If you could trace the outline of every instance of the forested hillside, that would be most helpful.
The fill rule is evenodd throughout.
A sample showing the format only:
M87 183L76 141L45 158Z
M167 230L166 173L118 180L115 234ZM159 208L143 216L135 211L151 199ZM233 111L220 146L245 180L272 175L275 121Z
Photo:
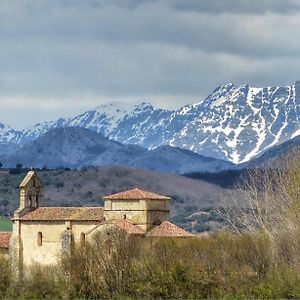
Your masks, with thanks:
M70 170L66 169L50 170L37 170L38 174L45 185L45 206L99 206L103 205L102 196L132 188L137 187L170 196L172 198L171 207L171 214L172 220L186 229L192 231L192 230L201 231L210 229L212 226L207 223L218 219L214 215L210 215L210 211L215 207L221 196L224 197L226 193L226 189L214 184L199 180L192 179L181 176L161 173L132 168L116 166L107 166L109 167L90 168L86 168L82 170ZM10 174L9 171L0 171L0 213L5 216L11 215L18 206L18 186L27 171L23 170L21 174ZM209 211L208 214L198 214L202 210Z

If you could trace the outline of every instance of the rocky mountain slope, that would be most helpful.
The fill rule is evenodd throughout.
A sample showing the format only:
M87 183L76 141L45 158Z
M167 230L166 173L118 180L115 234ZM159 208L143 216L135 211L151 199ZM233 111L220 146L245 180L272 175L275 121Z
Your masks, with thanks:
M53 128L62 127L80 127L93 130L110 138L127 144L136 144L148 148L157 144L157 139L160 133L157 130L159 124L169 117L171 111L160 109L155 109L151 104L145 103L138 105L130 105L114 102L113 103L105 104L72 118L67 119L61 118L56 121L53 121L37 124L24 130L20 143L28 142L40 136ZM145 137L145 132L147 136L147 141L143 142L142 141Z
M20 143L23 136L23 133L15 130L9 126L2 123L0 123L0 144L3 145L13 144Z
M283 165L281 164L284 164L286 159L289 159L290 156L299 155L300 147L300 136L298 136L281 144L273 147L265 152L260 156L259 157L254 159L249 162L239 165L239 166L243 168L260 167L265 167L263 166L272 167L279 167Z
M17 163L21 163L25 166L42 168L44 166L51 168L61 167L80 168L86 166L121 165L132 166L145 169L171 173L184 173L196 171L203 172L213 172L233 168L232 164L228 162L204 157L187 150L165 146L160 147L154 150L148 150L139 146L133 145L124 145L104 137L103 135L91 130L77 127L67 127L65 128L56 128L50 130L42 136L16 150L13 154L0 156L0 160L5 167L14 167Z
M35 139L52 128L76 126L93 130L117 141L127 144L135 144L146 148L153 149L162 145L169 145L190 150L202 155L230 161L236 164L246 162L260 155L268 149L300 135L300 81L295 84L290 86L257 88L246 85L236 87L230 83L219 87L205 99L198 103L185 106L175 111L154 108L151 104L145 103L132 106L116 103L103 105L72 118L37 124L21 132L0 128L0 142L17 142L21 144Z

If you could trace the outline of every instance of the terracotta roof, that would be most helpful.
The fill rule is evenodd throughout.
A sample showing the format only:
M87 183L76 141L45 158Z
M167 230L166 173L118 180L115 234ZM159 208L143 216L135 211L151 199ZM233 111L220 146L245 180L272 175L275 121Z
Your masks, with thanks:
M186 231L174 224L168 221L163 221L162 224L156 227L155 227L148 232L146 236L149 237L188 237L193 236L192 234Z
M12 232L0 232L0 248L9 248L9 241L12 234Z
M104 219L103 212L103 207L41 207L29 212L21 218L21 220L36 221L55 221L68 220L89 221L101 221Z
M111 224L125 231L130 234L145 234L145 230L144 232L139 226L135 225L129 221L125 219L118 219L120 220L116 220L104 221L100 222L100 224L91 229L86 232L86 234L89 234L93 232L102 226L107 224Z
M111 195L105 196L104 199L107 200L170 200L170 198L162 195L157 194L147 191L137 188L134 189L125 191Z
M110 222L114 224L117 226L117 227L125 231L130 234L145 234L145 233L139 226L135 225L129 221L125 219L121 219L119 220L115 220Z

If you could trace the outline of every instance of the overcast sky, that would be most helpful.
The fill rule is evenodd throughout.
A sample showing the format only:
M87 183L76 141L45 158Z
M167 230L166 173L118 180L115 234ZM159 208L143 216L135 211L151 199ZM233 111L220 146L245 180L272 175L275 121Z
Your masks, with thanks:
M231 82L237 85L247 83L256 86L287 85L292 84L300 78L300 1L285 0L113 0L11 0L0 2L0 121L19 129L40 121L55 119L61 116L69 116L92 108L106 102L115 101L132 103L146 101L160 107L174 108L190 103L199 101L219 85Z

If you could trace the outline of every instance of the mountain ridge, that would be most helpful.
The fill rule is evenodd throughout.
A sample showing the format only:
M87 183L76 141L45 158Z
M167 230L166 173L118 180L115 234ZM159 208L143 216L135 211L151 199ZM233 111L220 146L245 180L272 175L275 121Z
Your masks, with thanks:
M60 167L79 168L90 166L121 165L169 173L183 173L195 171L209 172L233 168L232 164L228 162L204 157L191 151L169 146L161 146L151 151L136 145L124 145L118 142L111 140L96 132L88 129L77 127L58 127L50 130L40 137L24 145L18 149L12 154L8 155L0 155L0 160L5 167L14 167L17 163L21 163L27 167L34 167L41 168L45 167L54 168Z
M124 144L135 144L150 149L154 149L163 145L169 145L189 150L205 156L209 156L218 159L225 160L238 164L247 162L263 154L266 150L292 139L300 134L300 82L298 81L293 85L289 86L269 87L256 88L246 84L237 87L232 83L219 86L206 98L194 104L186 105L176 110L170 110L153 107L150 103L143 103L136 105L129 105L114 103L104 104L71 118L66 119L61 118L56 121L51 121L37 124L26 129L21 132L17 131L13 132L6 128L6 133L0 130L0 143L14 142L21 145L37 138L53 128L64 127L80 127L90 129Z

